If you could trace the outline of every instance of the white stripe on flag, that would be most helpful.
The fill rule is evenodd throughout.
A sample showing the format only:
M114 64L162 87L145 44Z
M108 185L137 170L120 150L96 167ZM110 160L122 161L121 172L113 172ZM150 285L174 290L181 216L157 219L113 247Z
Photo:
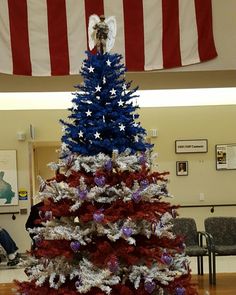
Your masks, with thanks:
M13 70L12 58L11 47L10 33L9 20L9 13L7 0L1 0L0 3L0 12L1 10L0 19L0 26L1 30L0 41L0 58L1 72L9 74L12 74Z
M125 63L125 46L124 39L125 41L124 32L124 23L123 4L123 0L114 0L112 1L108 0L104 0L104 13L106 17L113 16L115 16L117 25L117 33L114 46L111 52L115 52L121 54L123 57L122 63Z
M48 31L47 9L47 5L46 1L27 0L28 18L29 41L30 51L30 56L32 67L32 76L51 76L51 69L49 48Z
M87 38L86 34L87 30L86 25L85 12L84 1L72 0L66 2L67 26L68 41L69 57L70 70L70 74L79 74L81 67L83 61L85 57L85 52L87 49L86 45L87 43Z
M198 38L196 18L195 7L194 0L180 0L179 3L179 17L180 39L180 46L182 65L187 65L196 63L200 62L200 60L198 50Z
M143 1L144 25L144 33L145 55L145 64L144 68L147 70L159 69L163 68L162 42L162 0L155 0L151 1Z

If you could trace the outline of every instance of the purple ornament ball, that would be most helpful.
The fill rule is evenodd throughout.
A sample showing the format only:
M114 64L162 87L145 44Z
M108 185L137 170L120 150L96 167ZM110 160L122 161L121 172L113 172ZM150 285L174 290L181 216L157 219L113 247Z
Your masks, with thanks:
M104 214L100 212L97 212L93 214L93 220L96 222L102 222L102 221L104 218Z
M147 283L146 281L144 285L145 291L146 291L150 294L154 291L156 287L156 283L153 281L147 281Z
M172 256L168 255L167 253L163 253L161 259L165 264L170 265L173 261L173 260Z
M132 228L128 227L124 227L123 226L122 231L125 237L130 237L131 236L133 232Z
M85 200L87 196L87 190L79 190L79 192L78 192L80 200Z
M139 160L139 164L144 165L145 164L147 159L146 160L146 156L144 153L140 156Z
M72 251L76 253L77 251L78 253L78 249L79 250L81 245L79 241L72 241L70 244L70 249L71 247Z
M145 179L143 180L141 180L140 185L142 188L146 188L149 184L149 181Z
M138 203L141 199L142 197L139 191L137 191L133 193L132 196L132 200L136 203Z
M96 176L94 179L95 184L100 187L103 187L105 184L105 177L103 176Z
M109 160L105 163L104 167L107 171L111 171L112 169L112 162L113 161Z
M185 288L181 287L177 287L175 290L176 295L185 295L186 293L185 292Z
M113 273L117 272L118 268L119 268L119 264L117 260L112 261L114 260L111 261L110 260L107 264L109 270Z

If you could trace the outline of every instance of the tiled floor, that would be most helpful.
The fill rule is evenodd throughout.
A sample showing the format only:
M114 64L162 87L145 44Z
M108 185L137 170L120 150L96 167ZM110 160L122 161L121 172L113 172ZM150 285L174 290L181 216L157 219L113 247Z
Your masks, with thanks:
M16 268L14 269L0 269L0 283L10 283L14 280L16 279L20 281L22 281L27 280L27 276L25 275L24 270L23 268Z
M25 268L21 262L19 265L12 267L7 266L7 262L8 261L4 260L0 263L0 284L3 283L10 283L14 280L16 279L21 281L23 280L27 280L27 277L24 272L24 268Z

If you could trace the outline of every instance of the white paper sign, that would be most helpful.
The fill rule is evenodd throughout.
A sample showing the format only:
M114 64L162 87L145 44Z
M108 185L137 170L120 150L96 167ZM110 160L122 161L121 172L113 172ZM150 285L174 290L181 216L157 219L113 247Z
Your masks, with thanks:
M176 153L205 153L208 151L208 147L207 140L205 139L199 139L195 140L176 140L175 143L175 149Z

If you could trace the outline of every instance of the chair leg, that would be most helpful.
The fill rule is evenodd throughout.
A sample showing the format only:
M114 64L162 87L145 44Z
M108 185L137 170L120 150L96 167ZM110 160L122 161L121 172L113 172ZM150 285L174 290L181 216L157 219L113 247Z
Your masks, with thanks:
M212 267L212 253L210 252L208 253L208 257L209 271L209 284L212 285L213 284L213 280Z
M204 274L203 267L203 256L197 256L197 267L198 275L203 275Z
M212 278L213 276L212 281L213 285L216 285L216 258L215 251L213 251L212 256Z
M204 274L203 263L203 256L198 257L200 258L200 274L203 275Z
M197 270L199 276L201 273L201 265L200 256L197 256Z

